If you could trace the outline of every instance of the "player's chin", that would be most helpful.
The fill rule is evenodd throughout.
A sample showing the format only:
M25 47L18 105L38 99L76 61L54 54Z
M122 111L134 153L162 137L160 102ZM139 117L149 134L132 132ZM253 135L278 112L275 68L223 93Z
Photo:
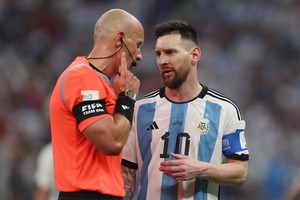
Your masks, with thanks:
M164 80L164 85L168 87L172 86L172 79L170 78L165 78L164 76L163 82Z

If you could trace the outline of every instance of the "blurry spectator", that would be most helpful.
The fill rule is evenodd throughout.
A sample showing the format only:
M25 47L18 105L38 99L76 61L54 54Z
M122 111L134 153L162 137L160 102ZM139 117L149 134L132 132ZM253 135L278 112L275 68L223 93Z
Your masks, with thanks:
M58 192L55 186L54 178L53 163L52 144L48 142L41 150L37 158L37 165L34 178L35 180L35 185L34 200L57 200L58 198Z
M10 162L8 176L8 200L27 200L32 199L32 182L30 178L32 175L31 170L33 165L32 160L32 153L29 145L27 140L23 134L19 133L10 138L9 143L10 151L9 149L10 155Z

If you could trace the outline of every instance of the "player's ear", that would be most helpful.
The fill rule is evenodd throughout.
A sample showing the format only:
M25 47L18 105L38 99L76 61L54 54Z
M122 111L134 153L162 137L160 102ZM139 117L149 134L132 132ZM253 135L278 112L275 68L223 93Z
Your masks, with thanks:
M198 63L201 57L201 49L197 46L196 46L191 49L192 64Z

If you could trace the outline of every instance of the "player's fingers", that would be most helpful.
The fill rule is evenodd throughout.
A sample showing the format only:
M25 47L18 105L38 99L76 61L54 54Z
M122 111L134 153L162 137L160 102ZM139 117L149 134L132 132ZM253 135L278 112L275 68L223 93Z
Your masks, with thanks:
M172 172L172 173L176 172L180 172L181 171L179 167L177 166L163 166L159 167L160 172L161 171L168 172Z
M185 155L172 153L171 152L171 156L174 158L180 159L187 158L187 156Z
M177 166L178 164L179 163L175 160L167 160L169 161L164 161L159 164L162 166Z

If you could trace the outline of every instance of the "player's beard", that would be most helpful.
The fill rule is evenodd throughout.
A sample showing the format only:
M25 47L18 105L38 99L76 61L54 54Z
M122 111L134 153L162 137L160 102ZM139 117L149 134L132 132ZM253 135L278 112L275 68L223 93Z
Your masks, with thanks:
M173 69L174 77L172 78L167 78L162 75L163 81L165 86L172 89L176 89L180 87L186 80L190 72L190 68L186 67L182 67L181 70L177 71L174 71Z

